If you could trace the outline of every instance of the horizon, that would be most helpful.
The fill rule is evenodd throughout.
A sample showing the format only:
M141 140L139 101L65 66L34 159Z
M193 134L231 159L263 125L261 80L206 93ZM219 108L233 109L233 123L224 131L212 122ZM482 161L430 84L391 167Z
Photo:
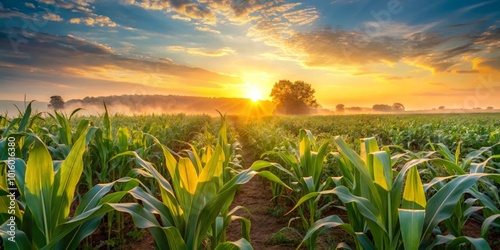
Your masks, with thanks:
M348 107L371 107L375 104L401 103L409 110L431 110L443 105L448 109L500 108L500 99L496 98L500 90L500 1L408 1L328 0L294 1L274 0L270 1L202 0L193 1L77 0L38 0L34 1L0 3L0 84L1 88L0 99L6 100L33 99L48 101L52 95L60 95L66 100L95 96L149 94L269 100L272 85L282 79L301 80L311 84L319 104L333 111L338 103Z
M185 106L172 110L164 109L165 103L153 105L148 108L148 104L138 109L132 104L127 95L114 95L110 96L88 96L84 98L64 100L66 106L59 111L68 112L82 107L89 114L98 114L104 112L101 101L107 98L119 98L106 103L109 113L126 115L167 114L208 114L206 110L198 111L194 111L193 108L197 109L196 104L183 102ZM376 110L368 106L345 106L345 111L340 112L334 107L320 107L314 112L307 115L311 116L320 115L345 115L368 114L436 114L462 114L485 113L500 113L500 108L490 106L486 107L460 108L447 107L443 106L426 109L407 109L400 111L386 111ZM276 106L271 100L260 100L256 101L245 97L214 97L171 95L156 95L136 95L139 97L182 98L188 98L212 100L225 100L226 107L232 101L245 101L248 103L232 104L230 105L229 114L236 114L246 116L257 116L261 117L271 115L272 111L269 106ZM49 112L54 110L48 106L50 101L28 100L8 100L0 99L0 112L5 112L12 113L19 108L23 111L29 103L33 103L32 107L41 112ZM82 103L85 98L91 98L90 102ZM217 107L211 115L217 116ZM379 104L373 105L385 105L390 106L390 104ZM259 109L259 113L254 113ZM214 105L213 103L208 105Z

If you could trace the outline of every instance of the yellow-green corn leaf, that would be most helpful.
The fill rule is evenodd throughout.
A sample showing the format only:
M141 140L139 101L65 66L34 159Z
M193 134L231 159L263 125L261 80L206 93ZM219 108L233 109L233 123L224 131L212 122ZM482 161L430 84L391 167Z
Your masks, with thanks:
M413 210L416 209L421 210L425 209L426 205L426 198L424 190L421 179L419 175L418 170L416 166L409 169L404 190L403 196L402 209L409 209Z
M363 161L367 162L368 156L370 153L374 152L379 151L378 144L375 138L373 137L369 137L371 138L365 138L361 139L360 152L360 156Z
M50 242L51 235L51 231L48 229L55 228L55 220L50 215L53 208L51 206L52 194L52 190L54 182L54 174L52 160L47 148L39 138L35 137L33 147L30 151L26 169L25 184L26 205L29 207L33 215L36 225L32 225L39 228L43 234L46 243Z
M192 162L187 158L180 158L178 164L178 168L179 176L181 184L181 188L187 191L189 194L194 195L198 182L198 176L195 168Z
M392 189L392 173L391 160L389 154L385 151L379 151L377 152L373 152L368 155L368 163L369 167L374 179L374 182L383 188L384 190L389 191Z
M54 183L54 192L52 198L52 205L54 206L52 210L52 219L55 220L55 225L63 223L68 216L70 211L70 207L73 200L74 194L82 173L83 171L83 162L82 157L85 150L86 137L83 133L74 145L68 156L63 162L59 170L55 176Z

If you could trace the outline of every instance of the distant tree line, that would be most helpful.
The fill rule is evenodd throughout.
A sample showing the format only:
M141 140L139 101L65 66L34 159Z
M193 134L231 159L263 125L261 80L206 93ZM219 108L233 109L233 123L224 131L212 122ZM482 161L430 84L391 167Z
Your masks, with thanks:
M403 104L399 103L395 103L391 106L392 105L382 104L377 104L373 105L372 109L373 111L390 112L401 112L405 111L405 108ZM344 113L345 111L356 112L361 112L363 109L360 107L347 107L343 104L337 104L336 107L336 112L339 113Z

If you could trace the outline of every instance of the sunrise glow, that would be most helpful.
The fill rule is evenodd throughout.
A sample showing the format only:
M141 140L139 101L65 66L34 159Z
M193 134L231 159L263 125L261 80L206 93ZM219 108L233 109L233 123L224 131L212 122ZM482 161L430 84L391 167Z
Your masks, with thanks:
M383 1L334 0L288 1L275 0L247 2L239 5L237 1L162 1L158 0L110 1L31 1L8 1L0 5L0 84L2 89L0 99L22 100L25 93L28 99L47 101L51 95L58 94L67 99L111 95L174 95L212 97L249 98L253 101L268 100L273 84L282 79L306 81L314 86L318 102L322 107L333 109L338 105L370 107L374 104L402 102L408 110L436 108L443 105L450 108L500 107L500 99L495 98L500 90L499 1L397 1L396 5Z
M253 87L252 87L248 89L247 96L250 99L254 102L257 102L262 99L262 95L259 90Z

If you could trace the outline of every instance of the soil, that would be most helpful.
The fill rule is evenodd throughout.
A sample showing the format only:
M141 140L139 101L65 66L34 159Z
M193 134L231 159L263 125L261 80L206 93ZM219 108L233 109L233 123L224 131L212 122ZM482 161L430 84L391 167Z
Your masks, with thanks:
M272 200L272 193L270 183L259 176L254 176L250 181L241 187L238 191L232 204L231 208L238 206L244 206L250 214L243 210L239 210L236 214L251 220L251 226L250 237L252 246L257 250L264 249L295 249L295 246L277 245L272 245L271 239L276 232L287 226L288 220L285 216L272 216L268 211L274 206ZM253 158L255 154L245 147L245 137L240 137L240 142L243 149L243 164L245 168L249 168L256 159ZM227 231L227 236L229 241L235 241L241 238L241 224L236 221L231 223Z
M261 177L255 176L251 181L242 187L237 194L233 203L232 207L239 206L245 206L252 215L248 215L245 211L240 210L238 214L251 220L251 227L250 236L252 245L256 250L265 249L296 249L292 246L280 245L274 245L270 244L272 236L281 229L287 226L288 220L284 217L279 217L273 216L268 213L268 209L273 207L272 195L269 183L264 181ZM228 240L233 241L238 240L241 236L241 226L239 222L232 222L227 232Z

